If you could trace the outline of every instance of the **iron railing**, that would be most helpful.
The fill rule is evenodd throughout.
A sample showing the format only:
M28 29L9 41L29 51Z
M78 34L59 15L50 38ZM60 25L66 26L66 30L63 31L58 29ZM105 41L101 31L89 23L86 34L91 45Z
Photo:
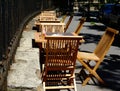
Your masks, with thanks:
M54 5L52 5L52 0L49 0L49 3L48 0L0 0L0 91L7 91L7 76L10 65L14 62L14 57L16 50L17 47L19 43L20 37L22 33L22 31L24 27L30 18L42 10L49 8L50 8Z

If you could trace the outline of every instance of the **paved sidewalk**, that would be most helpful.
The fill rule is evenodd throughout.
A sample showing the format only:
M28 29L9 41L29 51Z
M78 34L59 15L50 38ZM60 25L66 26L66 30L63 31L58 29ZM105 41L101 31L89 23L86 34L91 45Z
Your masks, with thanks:
M12 89L17 88L13 91L37 91L37 87L41 84L40 73L39 74L40 69L39 60L39 49L37 48L33 48L32 43L33 38L34 40L34 32L37 32L34 30L32 30L33 25L34 27L34 22L37 17L35 17L30 21L24 30L22 36L21 35L20 45L17 50L15 57L15 63L13 63L9 72L8 79L8 85L9 89L14 88ZM76 67L76 71L75 69L76 77L77 87L78 91L114 91L114 89L120 89L120 87L115 88L117 87L116 86L120 85L120 83L115 79L120 79L120 77L114 77L115 75L113 74L118 74L115 76L119 76L120 74L120 70L117 64L116 65L118 68L110 70L111 68L111 63L113 62L119 62L120 60L120 46L118 44L114 44L117 46L112 46L105 59L105 60L99 70L100 71L102 75L101 75L104 79L105 81L109 83L109 85L115 83L111 88L102 87L98 85L95 85L94 83L83 86L82 87L81 82L77 74L79 74L78 73L80 69L81 65L77 60ZM85 43L84 43L80 46L80 50L83 51L93 51L96 46L97 43L101 37L101 36L105 31L105 26L102 24L93 20L90 21L92 22L85 22L85 23L82 30L81 29L80 35L83 35L85 39ZM81 16L74 16L72 22L69 27L67 31L68 32L73 32L75 29L78 23ZM68 19L68 16L65 21L66 23ZM21 90L15 90L19 88ZM114 80L111 79L115 78L114 79ZM26 87L27 89L27 90L25 89ZM112 72L114 71L115 73ZM12 90L7 90L10 91ZM120 90L115 90L118 91ZM59 18L61 18L60 16ZM115 67L115 63L114 64Z

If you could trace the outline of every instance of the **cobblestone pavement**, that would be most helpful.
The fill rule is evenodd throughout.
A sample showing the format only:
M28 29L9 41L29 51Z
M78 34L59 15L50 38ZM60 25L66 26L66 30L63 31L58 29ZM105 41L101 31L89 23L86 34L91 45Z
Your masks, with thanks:
M34 33L37 31L32 29L34 25L34 21L38 18L36 17L30 21L24 30L22 35L21 37L20 44L18 47L15 57L15 63L13 63L9 72L8 79L8 91L37 91L38 88L42 90L40 75L39 70L40 72L39 57L39 49L33 47L32 40L34 40ZM117 39L114 44L115 45L112 45L108 53L105 58L105 59L98 72L99 72L102 78L107 82L109 86L107 87L103 87L97 84L91 83L85 86L83 86L81 85L81 81L79 78L78 74L80 70L81 65L77 60L76 65L76 69L75 71L76 75L76 79L77 87L78 91L115 91L113 90L119 91L120 89L119 85L120 85L118 78L119 80L120 78L120 66L119 68L120 60L120 44ZM93 51L96 46L96 45L100 39L101 36L105 31L106 26L92 19L90 22L85 21L83 28L80 33L80 35L84 36L85 42L86 43L81 44L79 48L82 51ZM72 22L69 27L67 31L68 32L73 32L77 26L78 23L81 16L74 15ZM68 16L65 21L65 24L67 21L69 16ZM59 17L60 19L62 18L60 17ZM119 36L118 38L120 38ZM119 40L120 42L120 39Z

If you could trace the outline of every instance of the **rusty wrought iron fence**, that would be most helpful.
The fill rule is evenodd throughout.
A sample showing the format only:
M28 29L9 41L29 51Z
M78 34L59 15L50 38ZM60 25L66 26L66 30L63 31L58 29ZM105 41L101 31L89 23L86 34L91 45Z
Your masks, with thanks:
M10 65L14 62L14 55L19 42L20 37L23 29L27 21L38 12L45 9L50 8L51 8L52 4L52 2L53 1L49 0L49 2L46 0L0 0L0 91L7 91L7 76Z

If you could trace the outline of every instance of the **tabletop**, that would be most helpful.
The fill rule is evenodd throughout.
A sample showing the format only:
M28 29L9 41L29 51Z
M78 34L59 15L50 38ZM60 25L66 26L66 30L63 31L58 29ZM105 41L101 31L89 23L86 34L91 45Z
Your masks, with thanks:
M78 35L72 32L69 33L46 33L46 35L42 35L42 33L41 32L35 32L35 41L36 43L42 43L42 42L46 42L46 40L45 40L45 36L66 36L67 37L67 36L78 36ZM83 36L81 36L81 38L83 39ZM79 36L80 37L80 36Z

